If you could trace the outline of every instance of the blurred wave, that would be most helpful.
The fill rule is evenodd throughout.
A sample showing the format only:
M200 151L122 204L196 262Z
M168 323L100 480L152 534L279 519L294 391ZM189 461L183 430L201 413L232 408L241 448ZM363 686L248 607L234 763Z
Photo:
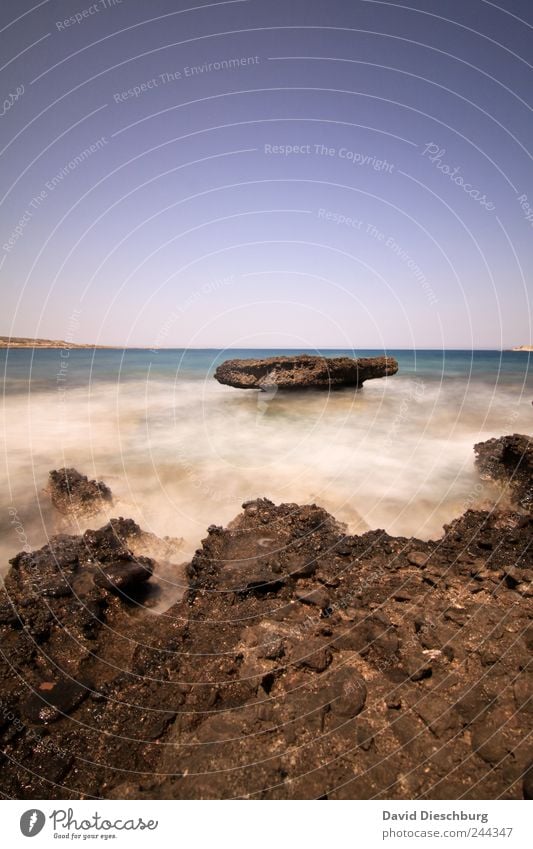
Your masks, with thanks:
M49 469L70 466L109 484L116 498L109 515L133 517L146 531L185 538L183 560L190 558L210 524L225 524L237 514L243 501L263 495L277 502L319 503L355 532L379 526L394 534L428 538L440 536L443 524L472 506L490 506L499 495L489 483L481 481L474 467L473 443L506 432L530 432L533 417L531 381L527 369L519 371L513 359L507 372L502 367L474 372L467 365L446 371L438 361L402 371L392 378L368 382L362 391L308 392L270 395L220 386L211 377L212 368L225 352L189 352L185 367L176 354L167 373L151 366L147 352L139 352L131 365L117 352L100 352L106 364L114 360L114 370L106 366L104 375L90 366L90 354L77 352L79 375L71 371L61 387L54 375L60 351L36 352L30 374L30 352L20 351L15 367L6 370L1 426L5 438L3 508L0 520L2 565L22 547L40 547L53 532L82 532L87 525L53 515L45 489ZM93 527L107 520L104 514L87 522Z

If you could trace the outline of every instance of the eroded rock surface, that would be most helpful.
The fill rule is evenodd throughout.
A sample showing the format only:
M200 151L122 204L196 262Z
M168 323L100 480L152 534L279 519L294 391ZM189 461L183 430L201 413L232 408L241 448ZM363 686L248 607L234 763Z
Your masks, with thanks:
M213 526L188 567L189 592L165 614L154 616L142 603L149 563L130 588L125 592L116 579L96 580L131 563L129 540L140 532L136 525L120 519L82 537L60 537L40 551L15 557L1 602L2 688L2 793L19 798L235 798L531 798L531 751L533 614L531 593L533 518L523 512L469 512L446 528L442 539L432 542L392 537L379 530L348 537L332 516L318 506L278 505L261 499L248 503L227 529Z
M54 507L63 514L71 516L87 517L93 515L110 506L112 502L112 493L108 486L101 481L91 480L73 468L63 468L49 472L48 492Z
M307 355L282 356L262 359L235 359L226 361L217 368L214 376L217 381L235 388L269 390L273 388L282 389L303 389L308 388L331 389L343 387L361 387L366 380L394 375L398 370L398 362L392 357L351 358L347 357L333 358Z
M487 440L475 445L476 462L482 475L503 485L508 491L513 501L523 508L531 510L533 506L533 440L529 435L513 434Z

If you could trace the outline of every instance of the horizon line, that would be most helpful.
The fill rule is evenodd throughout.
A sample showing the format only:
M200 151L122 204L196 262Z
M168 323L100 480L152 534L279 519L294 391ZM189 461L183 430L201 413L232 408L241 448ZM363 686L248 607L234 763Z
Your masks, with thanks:
M138 345L127 345L108 343L88 343L82 342L72 343L62 340L47 340L35 339L36 342L51 342L50 346L41 344L20 346L16 344L7 344L0 346L0 350L55 350L65 348L72 350L144 350L153 352L178 350L235 351L249 350L260 351L331 351L385 351L389 350L406 351L444 351L448 350L463 351L485 351L533 353L527 350L530 345L502 347L484 346L445 346L436 348L423 346L415 347L396 345L374 347L370 346L348 347L329 345L306 348L302 346L248 346L230 347L218 345L197 346L179 345L164 346ZM7 337L15 340L22 337Z

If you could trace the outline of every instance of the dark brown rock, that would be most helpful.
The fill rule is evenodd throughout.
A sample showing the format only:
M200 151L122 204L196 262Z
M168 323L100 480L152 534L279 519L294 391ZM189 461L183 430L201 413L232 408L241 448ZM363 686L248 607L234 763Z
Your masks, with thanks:
M332 656L329 646L319 639L304 639L293 645L290 656L291 661L298 667L308 668L316 672L323 672L331 662Z
M383 377L395 374L398 370L398 362L392 357L353 358L346 357L332 358L302 354L291 356L283 356L261 359L240 359L229 360L217 367L214 377L219 382L236 388L269 390L274 387L278 389L303 389L308 388L331 389L341 387L361 387L365 380Z
M426 566L428 558L427 554L421 551L412 551L407 554L407 559L410 564L417 566L422 568Z
M297 593L297 597L299 601L305 604L318 607L321 609L326 609L330 602L330 597L327 591L322 588L316 588L311 590Z
M432 674L432 664L430 659L425 655L421 653L409 653L403 661L407 672L412 681L418 681L431 676Z
M115 520L80 537L59 535L41 550L16 556L0 593L1 684L0 749L6 754L0 778L1 793L12 798L54 798L56 780L66 798L363 798L516 799L531 795L529 734L531 729L529 660L533 641L533 601L517 590L530 579L533 520L521 511L469 511L449 525L440 541L396 539L379 530L352 537L319 505L278 504L262 499L248 503L227 528L212 527L188 567L189 587L183 598L157 617L143 607L144 594L157 579L145 580L156 564L135 556L143 533L133 521ZM423 570L408 561L406 552L422 552L428 563ZM450 581L422 582L425 574L443 569ZM301 596L319 591L318 605L302 604ZM90 691L70 690L69 677L77 684L91 680ZM47 758L43 747L53 734L54 755ZM43 683L50 688L36 699Z
M524 799L533 800L533 762L525 772L523 779L523 791Z
M87 696L89 692L87 683L62 677L41 681L22 707L22 714L29 721L33 723L45 724L56 721L79 705Z
M57 510L64 514L79 516L88 516L93 515L110 506L112 502L112 493L108 486L103 482L89 479L73 468L63 468L49 472L48 490L52 503Z
M533 439L529 436L521 434L512 434L478 443L474 447L476 455L476 462L482 476L501 483L508 488L512 498L523 508L530 510L533 508Z
M506 744L504 736L499 725L488 722L483 722L476 726L472 734L472 750L486 762L495 765L500 763L508 754L509 748Z
M332 712L342 717L352 718L358 715L364 708L367 697L367 687L363 678L356 670L344 667L336 672L332 672L332 680L330 685L331 701L330 705Z
M101 565L100 569L97 568L94 577L94 582L97 586L114 591L124 591L143 583L151 578L153 570L153 562L147 558L143 557L136 558L132 557L127 557L120 560L116 560Z

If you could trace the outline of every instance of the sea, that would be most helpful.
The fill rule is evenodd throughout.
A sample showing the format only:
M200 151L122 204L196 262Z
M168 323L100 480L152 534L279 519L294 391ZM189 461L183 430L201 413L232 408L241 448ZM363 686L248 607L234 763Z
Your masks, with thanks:
M4 478L0 516L0 550L2 571L16 552L41 547L53 533L78 533L103 524L112 516L132 517L148 532L182 539L180 555L185 563L199 546L210 524L226 525L239 513L243 502L260 497L281 503L320 504L355 534L380 527L392 534L431 539L441 536L444 525L471 507L493 507L502 496L493 483L481 479L474 463L474 443L508 433L533 433L533 378L530 353L481 350L192 350L4 349L0 354L3 383L2 425ZM393 377L368 381L361 390L262 392L221 386L212 375L222 360L296 353L322 354L326 356L394 356L400 369ZM84 520L56 516L46 491L49 470L66 466L108 483L116 499L106 513Z

